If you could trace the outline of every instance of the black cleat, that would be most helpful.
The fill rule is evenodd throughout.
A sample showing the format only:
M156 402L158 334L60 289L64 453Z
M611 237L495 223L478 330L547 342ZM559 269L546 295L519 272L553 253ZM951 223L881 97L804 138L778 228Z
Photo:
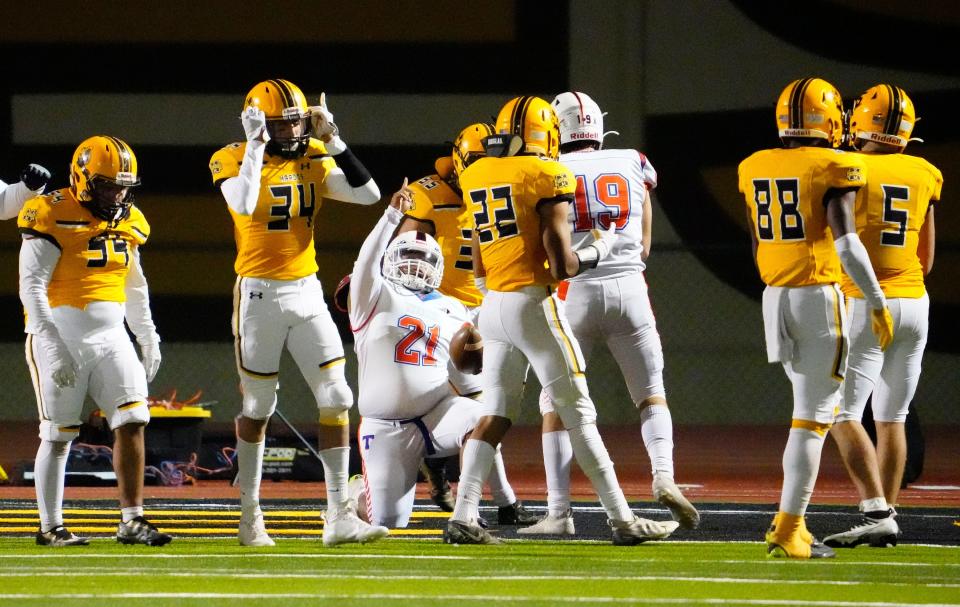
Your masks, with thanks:
M448 523L443 535L443 542L449 544L502 544L501 540L491 535L488 531L477 525L451 520Z
M531 513L525 509L521 501L517 499L514 503L507 506L502 506L498 508L497 521L499 525L531 525L540 521L539 517Z
M421 463L420 470L426 479L430 486L429 494L432 502L443 511L448 512L452 512L455 506L455 502L450 485L446 477L445 464L445 459L441 458L425 458Z
M38 530L36 537L36 544L43 546L63 547L72 546L85 546L90 544L88 538L80 537L75 535L62 525L60 525L49 531L45 532Z
M173 539L171 535L160 532L157 528L142 516L139 516L126 523L121 522L118 527L116 538L119 543L126 544L142 544L150 546L162 546L168 543Z

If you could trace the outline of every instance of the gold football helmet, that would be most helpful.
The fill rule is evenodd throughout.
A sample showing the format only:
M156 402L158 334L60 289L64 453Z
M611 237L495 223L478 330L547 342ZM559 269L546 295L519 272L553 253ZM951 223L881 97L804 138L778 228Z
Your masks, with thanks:
M514 135L522 138L525 152L543 155L552 159L558 158L560 137L558 119L550 103L541 98L533 96L521 96L510 100L499 112L496 122L497 133Z
M127 216L134 197L129 189L140 185L137 159L129 145L119 138L108 136L94 136L83 141L75 150L70 165L70 179L71 187L77 199L97 217L107 221L118 221Z
M455 175L459 176L467 167L478 158L487 155L483 145L483 139L495 133L494 126L488 123L476 123L468 126L461 131L454 142L451 155Z
M854 146L859 147L866 140L904 148L911 139L912 132L917 120L913 103L905 91L898 87L886 84L878 84L867 90L854 102L849 119L849 132Z
M834 149L841 145L843 137L843 108L841 95L833 85L819 78L803 78L790 83L782 92L777 103L776 112L777 125L781 138L811 138L826 139Z
M261 82L254 86L245 98L244 108L252 106L262 110L267 120L267 130L270 136L268 152L285 157L296 157L305 153L310 135L308 109L306 98L298 86L288 81L281 79L273 79Z

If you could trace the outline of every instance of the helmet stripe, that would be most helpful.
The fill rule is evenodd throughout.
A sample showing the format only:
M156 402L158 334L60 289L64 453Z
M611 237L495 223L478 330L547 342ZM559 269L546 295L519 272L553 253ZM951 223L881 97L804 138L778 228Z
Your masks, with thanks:
M808 86L812 82L813 78L805 78L797 81L791 94L790 109L790 124L791 128L798 129L803 128L803 103L804 95Z
M130 172L130 154L124 143L116 137L108 136L107 137L117 148L118 159L120 160L120 172Z
M283 80L275 79L267 81L272 83L277 89L283 98L284 105L283 106L284 108L293 106L293 103L291 101L291 94L289 89L286 84Z
M887 119L884 130L884 133L893 135L897 134L902 115L901 102L901 88L890 85L886 85L889 97L889 106Z
M578 103L579 109L579 114L580 124L583 124L584 118L584 112L583 103L578 92L572 90L572 92Z
M512 133L523 137L524 135L523 129L525 122L526 113L533 97L529 96L522 96L514 108L512 119Z

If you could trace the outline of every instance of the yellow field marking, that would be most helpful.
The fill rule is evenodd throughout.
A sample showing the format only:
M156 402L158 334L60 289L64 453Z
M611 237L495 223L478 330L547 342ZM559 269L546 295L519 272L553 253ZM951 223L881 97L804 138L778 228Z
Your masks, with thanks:
M159 531L179 535L214 535L221 534L232 535L236 533L236 529L223 527L203 528L178 528L159 526ZM390 536L417 536L442 535L443 529L390 529ZM270 535L280 535L297 536L301 535L322 536L322 529L277 529L267 527ZM111 534L116 532L116 526L71 526L71 532L88 533L106 533ZM32 533L36 531L36 526L20 527L0 526L0 533Z
M199 510L153 510L147 507L145 512L149 517L162 516L191 517L207 517L240 518L240 510L221 511ZM276 518L321 518L322 510L285 510L271 511L264 511L265 519ZM112 509L63 509L64 514L115 516L118 510ZM451 517L449 512L413 512L411 518L419 518L428 519L441 518L445 519ZM0 509L0 515L15 515L19 514L38 515L38 509Z

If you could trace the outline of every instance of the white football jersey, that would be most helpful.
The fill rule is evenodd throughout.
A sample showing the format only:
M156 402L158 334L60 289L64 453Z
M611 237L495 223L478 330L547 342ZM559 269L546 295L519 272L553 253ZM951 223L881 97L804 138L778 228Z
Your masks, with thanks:
M592 228L607 229L612 222L616 224L618 236L609 255L600 262L597 268L585 272L569 280L595 280L601 278L618 277L640 272L646 268L642 258L642 217L644 201L648 191L657 186L657 173L648 159L640 152L630 149L605 149L597 151L580 151L561 155L559 160L573 172L577 181L576 197L569 214L572 233L572 245L574 249L593 243Z
M350 318L359 366L359 386L358 409L361 416L393 420L408 419L425 414L453 392L448 380L449 344L454 333L470 320L466 307L457 300L434 291L424 294L411 291L383 278L380 268L380 259L392 233L402 216L389 208L362 247L351 278Z

